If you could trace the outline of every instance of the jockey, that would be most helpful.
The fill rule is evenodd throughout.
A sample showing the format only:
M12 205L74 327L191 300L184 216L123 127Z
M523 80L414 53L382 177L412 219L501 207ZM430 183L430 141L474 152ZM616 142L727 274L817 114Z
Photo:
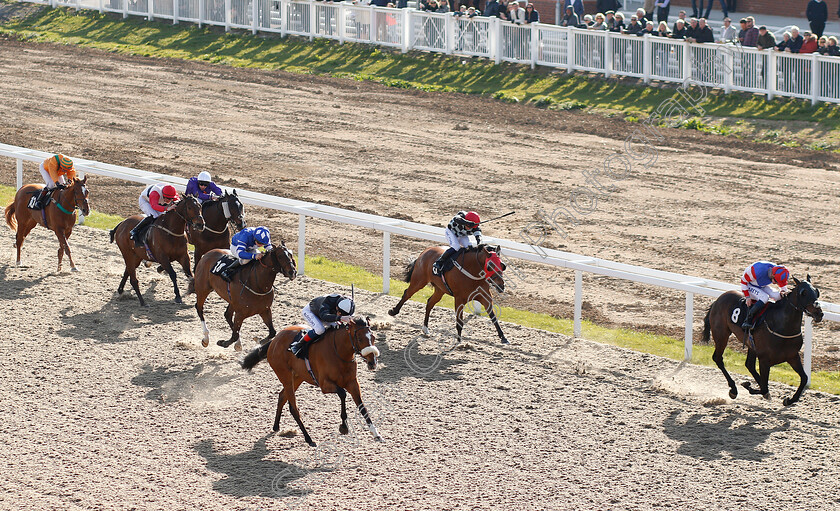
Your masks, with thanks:
M190 178L186 187L185 195L192 195L196 197L200 203L222 195L222 190L212 181L210 173L206 171L202 171L197 176Z
M141 242L136 237L141 231L155 219L171 209L175 208L175 203L179 200L179 196L174 186L160 183L148 185L139 196L138 201L139 209L147 216L130 231L130 237L138 244Z
M748 267L741 279L741 289L746 299L746 303L750 308L741 326L744 330L755 328L755 315L767 302L771 297L775 302L788 293L787 287L789 272L785 267L766 261L759 261ZM779 287L781 291L776 291L769 286L773 282Z
M235 234L231 240L230 252L236 259L233 263L223 270L221 275L223 279L230 281L235 269L252 261L261 259L264 255L260 248L267 250L272 249L269 230L263 226L246 228Z
M45 183L45 188L42 189L37 199L37 209L42 209L49 191L59 186L63 188L65 186L76 177L76 172L74 166L73 160L61 154L57 154L47 159L39 165L39 170Z
M433 274L439 275L446 261L461 248L466 248L471 246L468 235L474 235L477 246L481 243L480 239L482 234L479 228L480 218L477 213L471 211L467 212L463 211L459 211L448 225L445 231L445 235L450 247L442 255L433 265Z
M311 343L315 341L325 332L327 327L331 327L350 321L355 310L355 305L352 299L339 294L332 294L325 296L317 297L302 309L303 316L311 328L299 341L293 342L289 349L298 357L302 359L301 350L305 343Z

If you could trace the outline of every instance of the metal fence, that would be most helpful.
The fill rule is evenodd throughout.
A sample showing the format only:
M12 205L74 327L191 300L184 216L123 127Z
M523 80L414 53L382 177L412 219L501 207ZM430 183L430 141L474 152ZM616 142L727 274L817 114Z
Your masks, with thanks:
M269 32L374 44L399 48L403 51L418 50L479 57L534 66L540 65L564 69L571 73L576 70L641 78L646 82L657 80L682 84L689 80L693 83L720 88L728 93L733 90L806 99L815 104L820 101L840 103L840 58L813 54L799 55L731 45L689 43L646 35L642 37L541 24L517 25L494 18L480 17L471 18L407 9L397 9L310 0L29 0L36 3L120 13L125 17L132 15L221 26L260 32Z

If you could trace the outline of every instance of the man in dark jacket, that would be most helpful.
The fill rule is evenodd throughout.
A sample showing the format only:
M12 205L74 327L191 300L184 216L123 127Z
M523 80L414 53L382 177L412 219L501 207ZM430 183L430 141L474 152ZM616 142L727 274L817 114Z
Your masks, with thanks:
M760 26L759 29L759 35L756 48L759 50L768 49L768 48L773 49L776 45L776 41L773 33L767 30L766 26Z
M499 12L499 2L496 0L492 0L486 3L486 7L484 11L484 16L489 17L497 17Z
M572 6L570 5L566 7L564 16L558 25L565 27L577 27L580 23L579 19Z
M806 9L806 16L809 22L812 33L818 37L822 37L825 28L825 24L828 18L827 4L821 0L810 0Z
M609 10L614 12L620 9L617 4L617 0L596 0L596 13L607 13Z
M672 31L670 37L677 39L685 39L687 32L684 21L680 19L678 19L673 30Z
M799 53L800 50L804 42L804 38L799 32L798 27L794 27L790 29L791 37L790 41L785 50L787 52L795 53Z
M701 17L698 21L698 25L694 38L697 43L709 43L714 42L714 37L712 29L706 24L706 19Z

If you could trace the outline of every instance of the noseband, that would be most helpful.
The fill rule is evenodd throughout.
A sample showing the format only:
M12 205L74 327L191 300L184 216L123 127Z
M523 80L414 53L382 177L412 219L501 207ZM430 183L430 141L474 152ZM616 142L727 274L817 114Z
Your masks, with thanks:
M351 346L356 354L363 358L361 351L357 346L357 336L361 333L361 329L356 329L351 336L350 333L350 325L348 325L343 328L348 331L348 334L351 340ZM342 362L349 363L353 362L355 357L353 357L349 360L344 360L338 353L335 339L334 335L333 340L334 353ZM369 346L373 347L372 342L368 342ZM367 326L366 328L369 332L370 328L371 327Z

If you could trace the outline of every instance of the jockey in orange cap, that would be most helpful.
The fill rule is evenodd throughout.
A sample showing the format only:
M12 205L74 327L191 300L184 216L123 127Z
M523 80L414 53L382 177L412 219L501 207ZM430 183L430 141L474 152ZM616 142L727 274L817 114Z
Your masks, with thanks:
M446 261L450 257L462 248L466 248L472 246L469 239L469 235L474 235L477 245L481 243L480 239L482 234L479 228L480 218L477 213L471 211L467 212L463 211L459 211L448 225L445 231L445 235L450 247L442 255L433 265L433 274L439 275Z
M57 154L47 159L39 165L39 170L45 183L45 188L42 189L36 203L36 209L42 209L45 205L45 200L49 192L58 186L63 187L76 177L76 173L72 159L61 154Z
M175 204L179 199L177 191L172 185L156 184L151 184L145 188L138 198L138 205L142 212L147 216L131 230L130 236L139 246L140 242L137 236L144 228L165 212L175 207Z

